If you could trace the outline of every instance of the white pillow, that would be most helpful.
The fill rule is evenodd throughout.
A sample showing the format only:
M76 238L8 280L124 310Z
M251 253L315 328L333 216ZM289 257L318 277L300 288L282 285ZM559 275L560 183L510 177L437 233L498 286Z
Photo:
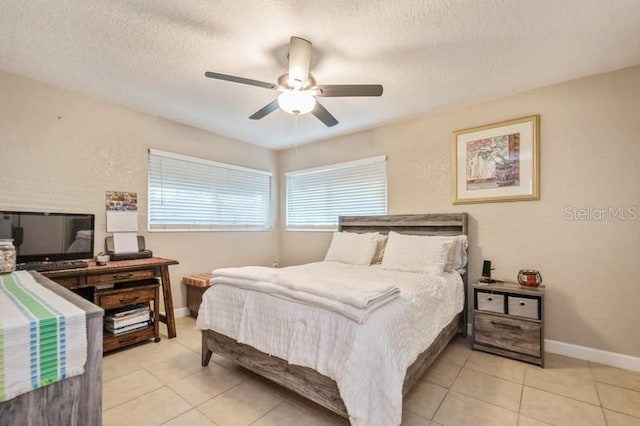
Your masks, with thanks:
M328 250L325 257L325 261L330 261L358 265L370 265L376 251L378 243L378 233L366 233L362 234L342 232L335 232Z
M458 235L460 236L442 237L451 241L452 244L448 254L447 262L445 266L445 271L450 272L457 271L463 274L467 263L467 255L468 237L465 235Z
M449 250L452 244L452 240L445 237L431 236L402 235L394 232L390 232L382 263L382 269L442 275L446 264Z

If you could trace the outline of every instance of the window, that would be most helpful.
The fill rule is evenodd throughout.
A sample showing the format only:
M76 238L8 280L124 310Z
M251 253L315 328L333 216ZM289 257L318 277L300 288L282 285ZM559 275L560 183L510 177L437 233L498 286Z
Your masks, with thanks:
M149 208L149 231L245 230L264 230L271 229L271 182L272 174L268 172L155 150L149 150L148 176Z
M337 229L338 221L338 216L357 215L386 215L387 201L387 185L386 156L381 156L356 161L311 169L286 173L287 198L286 203L286 230L330 230Z

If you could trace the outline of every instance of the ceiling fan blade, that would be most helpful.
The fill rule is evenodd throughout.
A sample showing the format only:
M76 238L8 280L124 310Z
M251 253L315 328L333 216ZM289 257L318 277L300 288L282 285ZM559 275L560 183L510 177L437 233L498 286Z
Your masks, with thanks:
M332 127L338 124L337 120L329 111L316 100L315 108L310 112L321 121L328 127Z
M229 75L207 71L205 72L205 76L210 78L222 80L244 84L248 85L261 87L269 89L277 89L276 85L271 83L250 79Z
M257 120L261 119L272 112L278 109L279 107L278 99L275 99L275 100L271 102L264 107L253 114L248 118L252 119Z
M317 96L328 97L349 97L372 96L381 96L383 92L383 88L382 85L319 85L313 88L318 89L322 92Z
M291 87L296 88L300 88L304 87L308 79L311 55L311 43L303 38L292 36L290 40L288 82Z

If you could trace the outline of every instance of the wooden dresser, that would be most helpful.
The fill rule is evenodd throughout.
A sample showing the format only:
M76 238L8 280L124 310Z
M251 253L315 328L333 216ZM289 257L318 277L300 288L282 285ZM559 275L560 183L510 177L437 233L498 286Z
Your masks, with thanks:
M473 348L484 351L544 366L544 286L534 287L524 287L517 283L475 283L473 287L474 316L473 321Z
M84 373L37 389L0 404L0 425L67 425L71 426L100 425L102 421L102 362L103 310L81 297L65 289L37 273L32 273L37 282L86 312L87 342L87 360Z

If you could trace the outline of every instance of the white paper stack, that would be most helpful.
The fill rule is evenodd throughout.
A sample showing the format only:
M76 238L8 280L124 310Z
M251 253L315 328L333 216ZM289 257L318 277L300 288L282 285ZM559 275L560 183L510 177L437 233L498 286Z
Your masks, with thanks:
M113 234L114 244L114 253L135 253L139 250L136 232L122 232Z

